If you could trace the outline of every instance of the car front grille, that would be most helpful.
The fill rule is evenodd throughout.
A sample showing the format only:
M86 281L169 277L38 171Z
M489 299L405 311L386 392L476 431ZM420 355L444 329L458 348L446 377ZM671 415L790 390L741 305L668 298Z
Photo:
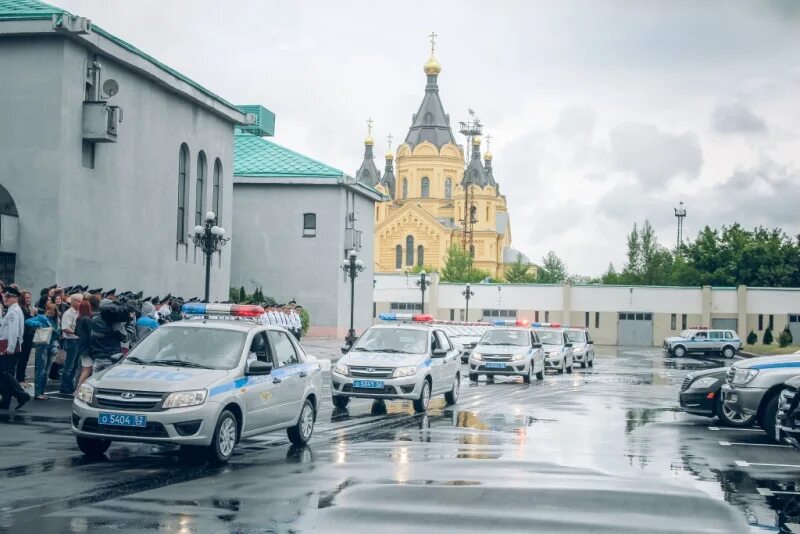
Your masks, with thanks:
M684 379L681 386L681 391L686 391L689 387L692 381L692 377L688 375L684 378Z
M132 391L126 390L98 389L95 393L93 403L94 407L126 411L161 411L162 402L166 393L158 392ZM123 398L123 395L134 395L129 399Z
M392 395L397 394L397 389L393 386L385 386L381 389L382 388L355 388L350 384L344 384L341 391L344 393L351 393L374 394ZM413 392L413 385L412 390Z
M487 368L486 366L482 365L478 367L477 371L481 372L496 373L500 374L505 373L515 373L522 372L526 366L524 364L520 366L507 366L503 368Z
M350 366L350 376L360 378L368 378L373 379L390 378L393 376L394 368L373 367L354 367Z
M130 437L153 437L164 438L169 437L166 429L161 423L153 422L148 422L145 427L98 426L97 418L86 418L83 424L82 430L87 432Z
M483 360L491 362L510 362L513 355L483 355Z

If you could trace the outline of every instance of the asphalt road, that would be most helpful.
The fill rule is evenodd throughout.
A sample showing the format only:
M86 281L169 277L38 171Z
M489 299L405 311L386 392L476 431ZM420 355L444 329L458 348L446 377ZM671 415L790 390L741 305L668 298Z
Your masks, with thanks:
M599 348L595 367L566 375L548 374L544 381L525 386L520 380L499 379L494 383L464 384L457 406L446 407L442 398L434 399L427 415L415 415L409 403L353 400L347 412L335 411L326 396L310 446L292 449L283 431L242 442L229 465L217 468L181 463L174 449L147 445L114 444L105 461L85 461L77 449L69 427L70 401L57 399L31 404L19 412L0 413L0 532L40 533L57 532L382 532L606 532L610 533L679 532L800 532L800 486L800 453L786 447L768 445L764 433L755 429L737 430L715 427L716 422L678 412L677 391L687 370L721 365L718 359L666 359L658 349ZM314 341L307 344L310 353L329 358L337 356L338 344Z

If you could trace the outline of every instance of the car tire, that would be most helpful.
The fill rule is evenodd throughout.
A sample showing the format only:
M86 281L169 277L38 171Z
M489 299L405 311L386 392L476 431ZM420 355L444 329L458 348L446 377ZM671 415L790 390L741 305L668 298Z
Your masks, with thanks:
M571 366L567 367L566 372L568 374L572 374L573 372L573 365L569 365Z
M332 398L333 405L337 408L343 409L347 407L350 401L350 397L345 396L333 395Z
M593 367L594 359L594 355L591 360L588 361L588 367Z
M580 364L581 368L585 369L587 367L587 363L586 360L584 360L580 362Z
M460 390L461 382L460 373L457 373L454 379L453 389L445 394L445 400L448 405L453 405L457 403L460 394Z
M238 425L235 416L228 410L224 410L220 415L214 430L211 443L207 448L207 455L210 462L216 464L222 464L228 462L233 453L233 451L238 440Z
M767 434L768 439L773 443L778 443L776 436L776 419L779 401L780 391L779 391L774 394L768 400L762 413L762 416L759 421L759 425Z
M721 354L723 358L730 359L734 357L736 352L735 349L731 346L726 346L722 348Z
M527 374L523 376L523 382L526 384L530 384L532 380L533 374L533 370L534 364L532 360L530 363L529 369Z
M720 423L728 427L741 428L752 426L755 421L756 417L755 415L745 416L726 408L721 396L718 392L716 414Z
M413 401L413 405L414 409L417 413L421 413L426 412L430 401L431 393L431 387L430 380L424 379L419 398Z
M542 370L537 373L536 372L536 376L537 380L541 381L545 379L544 378L545 373L543 368Z
M92 458L97 458L102 457L111 445L111 441L109 440L80 437L76 437L78 447L85 456Z
M294 426L287 428L287 435L292 444L297 445L305 445L309 440L313 433L316 414L313 404L310 399L306 398L303 405L297 422Z
M565 363L563 363L562 366L557 369L557 374L563 374L565 371Z
M674 348L672 352L674 356L679 358L685 356L687 351L685 347L679 345Z
M469 373L469 380L472 382L478 382L479 375L476 373Z

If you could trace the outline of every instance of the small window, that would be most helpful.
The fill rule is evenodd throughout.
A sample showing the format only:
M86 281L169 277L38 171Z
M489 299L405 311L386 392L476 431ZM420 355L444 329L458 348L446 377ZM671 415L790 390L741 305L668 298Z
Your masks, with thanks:
M278 366L282 367L299 363L299 360L293 344L289 339L287 333L271 330L268 333L269 338L275 350L278 362Z
M487 223L489 221L490 213L490 208L487 204L486 209L486 219Z
M725 331L727 332L724 332L724 338L727 339L734 339L733 333L729 331Z
M419 266L423 266L424 264L424 249L423 245L418 245L417 250L417 265Z
M222 223L221 205L222 170L221 159L217 158L214 163L212 197L212 210L216 216L218 224Z
M686 330L687 328L688 321L687 320L687 314L682 314L681 325L681 330Z
M402 187L402 198L405 199L408 197L408 180L407 178L403 178Z
M400 269L402 268L402 247L401 245L397 245L395 251L395 268L399 270Z
M792 323L800 323L800 315L792 314L793 315L789 315L789 322Z
M414 240L413 236L408 235L406 239L406 266L414 266Z
M677 314L671 314L671 322L670 329L674 331L675 329L676 331L677 321Z
M769 317L769 328L772 330L774 330L774 315L770 314Z
M759 314L758 317L758 330L760 331L764 330L763 323L763 314Z
M455 319L455 311L454 309L450 309L450 321L454 321Z
M550 320L550 318L549 311L545 311L545 322L549 322Z
M186 210L188 183L189 157L189 150L187 144L182 144L180 148L179 155L178 182L177 215L177 234L176 238L178 243L185 243L188 236L187 227L188 223Z
M445 181L445 199L451 199L452 197L452 180L449 176Z
M305 213L303 216L303 237L316 237L316 213Z
M429 198L430 192L430 181L428 177L423 177L421 181L421 197L424 198Z
M377 303L375 302L373 302L373 319L377 317Z
M595 312L595 327L596 329L600 327L600 314L599 312Z
M718 340L722 338L722 332L718 331L710 331L709 334L709 339L716 340Z
M590 325L590 314L589 312L585 312L585 326L587 329Z
M644 320L648 321L652 321L652 313L645 313L644 316Z

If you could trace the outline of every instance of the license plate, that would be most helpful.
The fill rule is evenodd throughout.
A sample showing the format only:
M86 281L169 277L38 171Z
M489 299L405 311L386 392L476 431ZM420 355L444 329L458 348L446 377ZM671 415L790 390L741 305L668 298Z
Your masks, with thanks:
M493 368L504 369L506 366L506 364L502 362L487 362L486 364L486 368Z
M99 414L98 421L99 425L110 426L141 427L146 427L147 423L147 417L143 415L123 414L106 412L102 412Z
M368 380L356 380L352 383L354 388L367 389L384 389L384 381Z

